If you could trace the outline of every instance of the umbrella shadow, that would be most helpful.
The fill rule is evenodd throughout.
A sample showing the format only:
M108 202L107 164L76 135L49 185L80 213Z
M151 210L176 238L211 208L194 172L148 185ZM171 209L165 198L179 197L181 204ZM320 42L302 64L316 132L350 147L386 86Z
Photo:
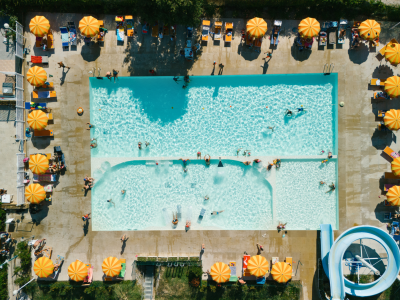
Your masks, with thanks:
M361 43L359 47L353 49L349 49L348 51L349 55L349 59L354 63L357 64L361 64L367 61L369 53L369 49L367 45L365 43Z
M376 67L372 74L372 78L383 79L388 78L394 75L394 73L390 66L386 65L381 65L377 67Z
M85 61L89 62L96 61L98 57L99 58L101 50L100 46L96 43L97 44L83 45L82 48L81 53L82 57Z

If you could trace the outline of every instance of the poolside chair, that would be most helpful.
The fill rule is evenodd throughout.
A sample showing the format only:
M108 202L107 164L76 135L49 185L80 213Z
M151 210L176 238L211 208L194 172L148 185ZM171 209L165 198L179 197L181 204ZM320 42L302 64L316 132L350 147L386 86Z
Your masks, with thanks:
M384 153L393 159L400 157L399 153L396 152L389 147L387 145L386 147L383 151L383 153Z
M47 103L34 103L33 106L31 102L25 102L25 109L33 109L31 110L38 109L46 109L47 107Z
M203 42L207 42L208 40L210 28L210 24L211 24L209 20L203 20L202 23L202 40Z
M336 31L333 31L329 32L329 44L333 45L336 44Z
M69 39L72 46L77 46L77 33L76 28L74 22L68 22L69 35Z
M152 27L152 37L158 37L158 22L156 22Z
M249 261L251 256L246 254L247 255L243 255L243 267L242 265L243 270L247 269L248 261Z
M378 110L378 117L383 118L385 116L385 112L387 112L387 110Z
M400 177L396 176L394 173L390 172L385 172L384 175L384 179L393 179L400 180Z
M54 136L53 131L54 130L34 130L33 132L33 136L36 137L52 137Z
M228 263L228 267L230 268L231 274L230 272L231 277L234 276L236 276L237 272L236 274L237 270L236 267L236 262L234 261L232 261Z
M42 40L43 42L43 37L36 37L35 43L35 47L37 48L41 48Z
M47 257L47 258L51 259L53 248L51 247L46 247L42 250L41 254L42 252L43 257Z
M69 33L67 28L65 27L60 27L61 38L62 42L62 47L69 47Z
M266 280L265 276L261 276L263 277L258 277L256 280L256 284L260 284L261 285L265 284Z
M274 26L271 35L271 45L276 46L278 45L279 41L279 34L281 30L282 21L278 20L275 20L274 22Z
M55 182L57 181L56 174L42 174L44 175L33 174L33 182L42 182L40 181L49 182Z
M390 100L390 98L387 94L386 92L374 92L373 97L373 98L379 100L377 99L382 100Z
M385 86L385 81L388 79L384 78L386 79L373 79L375 78L371 79L370 84L372 86Z
M30 62L34 64L48 64L48 56L31 56L31 60Z
M126 34L128 38L134 36L134 29L133 16L129 15L127 15L125 16L126 30Z
M384 46L379 52L383 57L385 54L386 48L391 45L393 44L397 44L398 43L396 39L392 39L389 43Z
M148 23L144 23L142 26L142 34L148 34L149 31L149 27Z
M49 84L48 85L44 84L42 86L34 87L35 91L36 90L51 89L54 88L54 84L53 82L49 82Z
M293 266L293 262L292 257L286 257L285 262L287 264L291 266Z
M193 27L187 27L187 38L190 39L192 38L193 34Z
M204 217L206 210L205 208L202 208L199 215L198 222L199 224L201 222Z
M234 26L233 22L225 22L225 43L230 43L232 42L233 34L233 24Z
M57 270L51 275L50 276L54 279L55 279L60 271L60 269L64 261L64 257L59 255L57 255L57 259L55 260L55 264L58 264L59 266Z
M123 26L119 26L121 27L117 28L117 42L122 42L123 44L124 40L125 32L124 33L124 28Z
M56 98L57 96L56 91L38 91L34 90L32 93L32 97L35 99L41 100L42 99Z
M342 30L346 30L347 28L348 21L344 19L340 19L338 30L338 38L337 43L340 44L344 44L345 42L345 35L343 36L342 37L340 33Z
M54 49L54 37L51 31L49 31L47 35L47 49L49 50Z
M166 25L164 25L163 28L163 35L165 36L169 36L170 34L170 26Z
M214 23L214 41L219 40L220 40L222 36L221 31L222 33L222 27L223 23L222 21L218 21Z

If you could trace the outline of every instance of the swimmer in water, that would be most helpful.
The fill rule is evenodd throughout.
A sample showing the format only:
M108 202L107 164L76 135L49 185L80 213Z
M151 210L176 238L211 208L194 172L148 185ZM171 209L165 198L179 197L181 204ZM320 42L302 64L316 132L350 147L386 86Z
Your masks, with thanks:
M292 111L288 109L287 108L286 115L288 116L292 116Z
M274 131L275 126L273 127L269 126L269 127L267 128L272 130L273 133Z
M149 142L145 141L146 148L147 147L151 144Z
M268 172L269 171L270 171L274 165L275 164L268 163L268 167L266 168Z
M260 163L262 161L259 159L254 159L253 161L256 163Z
M210 165L210 160L211 158L209 154L208 154L204 156L204 159L206 163L206 165Z
M190 161L190 159L184 159L180 158L179 160L182 160L184 166L186 166L188 161Z
M209 198L210 197L206 196L205 195L204 200L209 200Z
M212 215L216 215L220 214L225 210L221 211L214 211L210 214Z
M330 186L329 184L330 190L325 193L328 193L334 191L335 189L336 188L334 183L333 182Z
M241 149L243 148L239 148L238 150L237 148L237 158L239 154Z
M241 162L245 165L250 165L252 163L250 161Z
M327 184L325 182L321 181L320 180L320 185L322 185Z
M138 147L141 151L142 148L140 147L142 147L142 143L140 142L138 142Z
M178 81L180 81L178 76L174 76L173 79L178 85Z
M200 150L198 153L197 151L197 159L199 159L200 158L201 160L201 154Z
M184 173L187 173L187 168L185 168L183 169Z
M122 190L121 193L124 194L125 194L126 190Z

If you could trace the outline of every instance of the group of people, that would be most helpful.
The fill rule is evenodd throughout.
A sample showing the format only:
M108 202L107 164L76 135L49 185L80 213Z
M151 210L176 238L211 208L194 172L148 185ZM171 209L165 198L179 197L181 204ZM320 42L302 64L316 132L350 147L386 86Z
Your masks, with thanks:
M114 77L114 81L115 83L117 76L118 78L119 70L117 70L113 69L111 73L109 70L106 74L106 77L111 80L111 77Z
M2 232L0 235L1 243L2 247L0 251L0 255L3 256L8 256L9 252L10 254L10 250L9 247L16 241L10 236L12 235L6 232Z
M94 185L94 183L95 179L91 177L88 177L88 175L85 175L84 182L84 189L87 190L91 189Z
M183 79L184 81L184 85L181 87L184 89L186 89L188 86L190 82L189 75L185 75ZM178 85L179 83L177 82L182 81L179 78L179 76L175 76L173 77L174 83L175 81Z
M289 109L287 109L285 113L286 116L291 117L293 115L293 111L292 111ZM303 106L302 104L300 108L297 108L297 113L301 113L305 111L306 110Z
M251 154L250 150L243 150L243 156L251 156ZM237 154L237 158L240 153L242 148L240 148L236 150Z
M138 142L138 146L139 150L142 150L142 142ZM145 143L146 149L149 145L150 147L150 142L145 141Z

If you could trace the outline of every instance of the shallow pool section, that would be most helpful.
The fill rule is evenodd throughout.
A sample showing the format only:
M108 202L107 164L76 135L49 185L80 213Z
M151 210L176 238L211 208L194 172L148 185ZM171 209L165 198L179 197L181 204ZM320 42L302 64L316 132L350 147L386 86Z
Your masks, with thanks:
M120 164L112 168L103 165L104 174L99 174L99 170L95 171L95 177L98 178L92 191L92 229L97 231L114 230L170 230L175 228L172 223L173 214L178 214L179 223L176 229L183 229L187 220L192 222L191 230L206 229L255 230L272 227L272 189L262 170L233 161L225 161L222 168L217 168L217 162L213 162L208 168L203 161L190 161L185 174L181 161L163 161L156 165L154 161L132 161ZM198 218L203 207L206 211L202 220ZM220 214L215 216L210 214L214 211L224 211ZM204 200L205 196L209 196L209 200ZM120 192L126 190L125 195ZM113 201L107 203L108 198Z
M330 188L329 185L333 183L337 184L337 159L331 159L326 163L321 163L321 160L282 160L281 168L276 172L275 211L275 219L280 222L287 223L286 229L303 229L318 230L321 224L332 224L333 229L338 229L338 225L337 190L329 192Z
M321 150L330 151L337 155L337 73L326 76L322 74L295 74L291 75L250 75L228 76L192 76L188 89L182 89L183 81L175 82L172 77L121 77L115 82L107 79L90 78L91 116L90 122L95 125L90 135L97 139L97 148L92 150L92 157L171 157L193 155L198 151L213 156L234 156L238 148L250 151L252 155L318 155ZM293 110L292 117L284 116L287 109ZM138 142L143 142L143 150L138 149ZM305 110L301 112L296 111L303 106ZM150 143L149 147L144 146L146 141Z

